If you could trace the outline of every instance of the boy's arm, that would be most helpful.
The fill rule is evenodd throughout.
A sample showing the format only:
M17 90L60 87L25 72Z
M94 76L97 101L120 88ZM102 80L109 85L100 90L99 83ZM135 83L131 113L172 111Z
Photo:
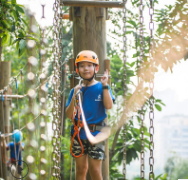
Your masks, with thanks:
M66 109L65 112L68 118L71 119L73 114L74 108L74 106L75 94L73 94L71 101L69 105Z
M5 136L4 135L0 136L2 137L4 147L7 149L8 147L6 143Z
M113 103L110 93L108 89L103 89L103 103L106 109L111 109L113 104Z
M79 89L81 89L81 87L82 86L78 85L76 86L75 86L73 95L71 101L69 105L66 109L65 112L68 118L71 119L73 115L74 109L74 104L75 96Z
M103 89L103 103L106 109L111 109L113 104L113 102L109 91L108 88L107 89ZM108 71L106 68L106 71L105 71L103 76L101 78L101 82L103 86L107 86L108 78Z
M22 150L24 150L24 146L22 142L20 140L19 142L20 147L21 145Z
M73 114L74 108L74 106L75 94L73 94L71 101L69 105L66 109L65 112L68 118L71 119Z

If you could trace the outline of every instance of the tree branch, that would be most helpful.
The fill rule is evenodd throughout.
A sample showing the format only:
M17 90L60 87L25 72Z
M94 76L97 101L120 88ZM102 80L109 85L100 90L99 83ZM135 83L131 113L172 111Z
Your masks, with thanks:
M110 164L113 157L115 153L114 151L117 143L118 138L121 128L119 128L119 129L116 133L114 138L112 146L109 152L109 164Z

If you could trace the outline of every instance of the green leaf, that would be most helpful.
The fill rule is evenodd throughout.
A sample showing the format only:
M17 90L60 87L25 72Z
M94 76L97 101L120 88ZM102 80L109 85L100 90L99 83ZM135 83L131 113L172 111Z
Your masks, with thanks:
M17 38L19 39L14 40L12 44L16 43L16 42L21 40L21 38Z
M16 4L16 0L11 0L12 5L13 4Z
M22 13L24 13L24 12L23 8L18 5L15 4L15 6L16 10Z
M137 26L136 22L131 20L126 22L132 25L136 28Z
M21 39L19 43L19 56L21 56L24 52L26 48L26 41L23 39Z
M27 38L33 40L37 42L39 42L39 39L36 38L31 36L27 36Z
M7 22L4 20L0 22L2 23L0 24L2 24L4 29L6 29L8 26Z
M22 49L26 47L26 41L23 39L21 39L19 43L19 49Z
M130 65L132 68L135 64L135 62L132 62ZM134 73L134 72L133 71L133 73Z
M18 37L23 38L25 37L25 33L21 30L19 30L19 32Z
M2 45L4 45L7 41L7 35L5 33L2 38L1 46Z
M16 44L16 48L19 52L19 41L18 40Z
M15 24L12 24L11 27L11 32L14 32L15 30Z
M163 110L162 109L160 105L156 104L155 103L155 108L159 111Z
M163 106L167 106L161 101L163 100L157 99L154 101L157 102L163 105Z
M5 32L2 39L2 44L1 45L7 44L9 42L10 36L8 32Z
M16 11L13 11L13 15L16 21L18 20L17 14Z

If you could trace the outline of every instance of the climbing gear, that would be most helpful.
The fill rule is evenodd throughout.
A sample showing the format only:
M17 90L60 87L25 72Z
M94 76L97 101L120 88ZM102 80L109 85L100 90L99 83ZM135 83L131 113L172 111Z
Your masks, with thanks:
M88 128L89 128L91 132L100 131L102 131L100 130L106 126L106 123L104 122L100 122L102 123L94 124L88 124ZM77 124L77 122L79 121L75 121L76 126ZM82 126L81 129L84 129Z
M75 110L73 114L73 119L72 117L73 121L74 129L74 133L72 137L70 149L71 154L75 157L77 157L75 158L81 157L84 152L83 144L82 143L79 136L80 129L83 127L83 122L81 121L80 123L80 119L81 109L79 105L80 105L79 102L78 95L82 93L81 91L78 91L75 96L76 97L75 100ZM81 147L81 154L77 156L72 152L72 148L74 139L75 139L76 135ZM76 123L75 119L75 116L78 112L78 120ZM81 85L81 81L80 79L80 83Z
M80 118L81 110L79 107L78 103L79 103L78 99L76 99L76 104L77 102L76 107L76 109L74 113L73 114L73 121L74 129L74 133L72 137L70 149L71 154L75 157L77 157L75 158L81 157L84 152L83 145L80 139L79 134L80 129L83 127L83 122L80 122ZM77 156L72 152L72 148L73 142L76 136L77 134L77 138L80 144L82 151L81 149L81 154ZM76 125L75 121L75 116L78 111L78 121Z
M89 50L86 50L82 51L78 54L76 58L75 65L77 68L77 64L80 62L84 62L82 61L88 62L95 63L93 64L99 65L99 62L97 54L94 52Z
M99 123L101 124L89 124L88 126L91 132L100 131L101 131L102 127L103 129L105 125L105 122L103 126L103 123Z

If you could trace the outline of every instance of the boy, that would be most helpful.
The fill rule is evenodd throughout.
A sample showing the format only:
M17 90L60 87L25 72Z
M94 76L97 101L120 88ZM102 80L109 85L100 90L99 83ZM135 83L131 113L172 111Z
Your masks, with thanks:
M82 103L83 109L89 129L90 129L93 136L95 136L99 133L102 126L104 126L104 120L107 116L106 109L111 109L113 104L114 98L110 89L107 83L108 79L108 71L106 70L101 78L101 82L96 81L94 78L99 69L99 63L98 58L95 52L87 50L80 52L77 56L75 61L76 69L77 74L84 80L82 86L78 85L71 90L66 107L66 113L67 117L71 119L73 115L74 110L74 106L75 96L79 89L82 91L83 102ZM85 133L84 128L80 128L79 134L84 150L83 154L79 157L75 157L76 169L76 180L83 180L86 178L86 174L88 169L88 163L89 165L89 172L92 179L98 180L102 180L101 168L102 162L105 159L104 148L101 144L93 145L88 141ZM73 142L72 149L71 149L74 154L78 156L82 152L82 148L79 141L77 135ZM74 132L74 128L71 129L71 135L73 136ZM78 112L75 117L75 120L78 120Z
M14 130L12 135L11 138L12 141L14 141L7 144L6 143L5 137L4 135L2 136L4 147L7 149L5 150L10 150L10 155L11 171L11 178L14 179L14 177L19 178L21 178L21 174L18 173L18 167L17 167L18 166L22 167L22 150L24 150L24 143L21 143L22 137L22 132L18 130ZM16 164L17 162L17 166L16 166Z

